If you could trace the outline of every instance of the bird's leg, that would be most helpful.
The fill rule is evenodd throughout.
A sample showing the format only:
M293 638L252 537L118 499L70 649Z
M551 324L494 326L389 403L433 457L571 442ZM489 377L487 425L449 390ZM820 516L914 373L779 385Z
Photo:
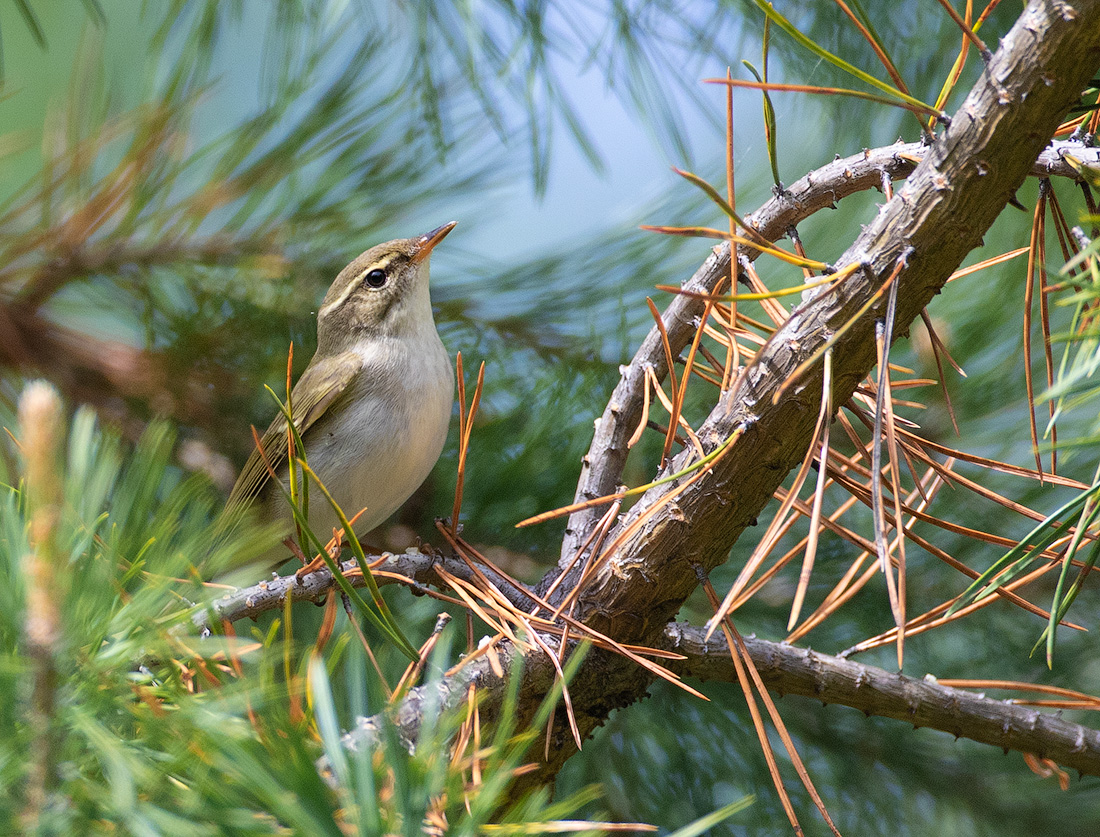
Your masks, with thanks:
M282 541L283 544L292 554L296 558L303 564L309 563L304 553L296 540L293 537L289 536Z

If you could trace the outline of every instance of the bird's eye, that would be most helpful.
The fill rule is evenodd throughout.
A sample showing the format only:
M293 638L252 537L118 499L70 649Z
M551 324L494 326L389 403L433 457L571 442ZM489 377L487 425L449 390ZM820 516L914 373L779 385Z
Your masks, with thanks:
M382 288L386 283L388 278L384 270L375 268L369 271L364 278L366 285L373 288Z

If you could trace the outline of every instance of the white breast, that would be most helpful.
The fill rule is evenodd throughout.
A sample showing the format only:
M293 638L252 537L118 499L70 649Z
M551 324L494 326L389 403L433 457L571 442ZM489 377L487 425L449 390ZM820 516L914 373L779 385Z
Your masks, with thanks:
M341 400L343 406L331 420L320 422L306 434L310 463L349 519L365 508L353 527L361 535L383 522L395 512L425 480L436 463L446 440L453 400L454 379L449 358L433 327L429 336L422 333L419 340L389 339L373 343L369 352L363 352L363 371ZM340 523L320 491L309 491L309 520L315 534L325 542ZM415 342L420 351L410 351L409 342Z

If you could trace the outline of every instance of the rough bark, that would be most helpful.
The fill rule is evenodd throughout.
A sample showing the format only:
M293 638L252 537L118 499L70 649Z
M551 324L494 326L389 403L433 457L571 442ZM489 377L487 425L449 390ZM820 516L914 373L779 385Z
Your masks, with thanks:
M788 472L804 458L821 400L821 368L812 369L773 404L777 389L879 290L897 268L896 334L902 334L987 230L1035 164L1060 120L1100 65L1100 0L1081 0L1075 4L1031 1L944 132L932 145L908 179L836 264L860 267L837 288L802 305L752 362L739 387L724 394L698 435L710 452L735 433L742 434L711 470L667 503L667 494L681 489L683 480L652 489L610 533L608 543L657 505L664 504L626 539L593 583L580 593L577 612L588 624L620 641L660 644L674 615L705 573L726 559L731 546L758 515ZM897 697L904 709L890 715L931 724L935 701L945 699L942 729L988 742L1057 756L1075 767L1097 757L1096 734L1081 728L1055 730L1056 722L1031 713L1017 730L991 730L989 706L906 679ZM614 492L626 453L625 439L637 424L641 374L648 363L663 373L663 352L655 334L649 335L611 399L582 470L579 500ZM643 697L649 680L633 662L607 652L592 652L569 688L582 735L603 722L611 711ZM874 330L886 303L884 298L834 345L834 403L843 404L875 365ZM882 686L891 675L860 666L864 676L840 674L826 688L820 680L810 687L818 699L828 701L845 692L871 694L871 680ZM553 677L550 665L533 653L525 662L521 706L532 712ZM690 338L700 306L680 297L668 309L664 319L676 351ZM483 661L474 661L456 677L430 688L453 694L472 677L489 692L482 711L490 711L500 685ZM548 760L526 778L531 782L550 780L575 748L559 723ZM815 186L807 178L771 205L791 200L792 214L782 220L753 217L768 238L777 238L805 207L798 207L799 189ZM562 549L563 562L571 558L595 525L599 511L574 514ZM714 254L685 288L710 290L729 269L728 250ZM417 704L427 694L419 689L399 712L406 735L415 736ZM687 449L666 466L666 474L683 470L695 455ZM903 176L908 172L885 163L864 176ZM507 663L515 654L505 643L501 651ZM794 649L819 667L823 660ZM703 667L683 669L705 677Z
M823 209L835 209L837 201L854 194L881 187L885 178L894 181L908 177L930 148L923 143L898 143L893 146L873 149L836 160L804 176L745 217L745 222L770 242L783 238L787 231ZM580 476L574 502L584 502L617 492L628 452L627 441L641 419L646 370L651 367L660 381L668 374L661 334L655 326L644 340L631 363L627 365L597 425L588 453L582 458ZM1077 142L1055 142L1043 150L1030 168L1032 176L1078 178L1077 170L1064 159L1068 152L1082 164L1095 168L1100 162L1100 149L1084 146ZM678 356L691 340L706 303L697 296L679 295L668 305L661 318L674 356ZM717 246L703 264L682 287L694 293L712 293L730 273L730 247L727 242ZM562 544L559 567L570 564L603 513L598 506L574 512L569 518ZM740 245L736 253L741 263L755 261L761 251Z
M698 433L705 451L712 451L737 430L743 434L708 473L640 527L610 560L597 580L579 596L579 614L594 627L625 641L649 642L660 632L698 582L698 575L724 561L733 543L754 520L789 471L804 458L819 408L822 386L821 365L814 366L774 404L772 399L798 366L841 329L880 288L898 266L895 335L904 332L975 246L1018 189L1061 119L1100 64L1100 2L1076 4L1030 3L944 132L911 175L836 264L840 267L854 263L861 267L838 287L798 307L751 363L738 388L726 392ZM887 303L884 297L834 345L834 404L844 404L875 364L874 329ZM683 483L687 478L651 489L608 537L612 539ZM676 473L689 465L695 453L688 448L666 465L665 473Z
M1100 776L1100 731L1030 707L943 685L931 677L916 678L778 642L746 637L745 646L766 687L780 695L795 695L855 709L869 716L887 717L1003 749L1035 754L1086 775ZM474 684L482 696L483 720L491 720L508 682L496 676L484 658L465 666L454 676L413 690L387 723L394 723L403 741L415 742L424 709L429 703L455 710L465 703L469 684ZM587 658L578 678L570 684L581 730L586 733L599 724L620 701L633 701L649 682L636 666L611 655L597 653ZM734 683L738 680L725 639L719 634L706 641L702 629L680 623L668 624L656 646L685 656L685 660L664 662L667 668L680 676ZM555 671L543 655L533 654L521 660L509 645L501 648L501 664L506 668L523 665L521 700L532 711L553 685ZM379 719L365 717L344 738L349 749L362 747L380 739ZM560 766L573 751L563 717L555 724L548 765ZM543 768L543 779L555 772Z
M1006 700L995 700L982 694L941 685L931 675L921 679L802 648L746 636L745 645L766 686L781 695L798 695L827 703L847 706L869 715L891 718L1008 750L1031 753L1087 775L1100 775L1100 731ZM687 655L687 659L668 668L685 676L736 683L736 674L725 640L719 633L706 642L703 629L675 624L666 627L663 647Z

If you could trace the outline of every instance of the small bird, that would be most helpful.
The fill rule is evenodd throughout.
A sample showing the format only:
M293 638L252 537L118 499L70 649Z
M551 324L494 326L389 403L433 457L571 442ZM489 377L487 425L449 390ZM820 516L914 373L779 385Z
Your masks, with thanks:
M366 532L388 519L424 481L438 459L446 440L453 402L454 376L450 360L436 329L429 296L429 254L457 223L451 222L418 237L387 242L367 250L341 271L328 291L318 311L317 351L291 391L292 416L306 452L306 461L349 518L366 508L355 524L356 532ZM287 424L280 414L263 435L260 450L253 450L231 492L226 511L229 518L255 503L261 518L282 523L284 538L294 531L293 515L284 493L272 482L264 457L289 490ZM310 527L323 543L340 524L324 494L310 485L308 511Z

